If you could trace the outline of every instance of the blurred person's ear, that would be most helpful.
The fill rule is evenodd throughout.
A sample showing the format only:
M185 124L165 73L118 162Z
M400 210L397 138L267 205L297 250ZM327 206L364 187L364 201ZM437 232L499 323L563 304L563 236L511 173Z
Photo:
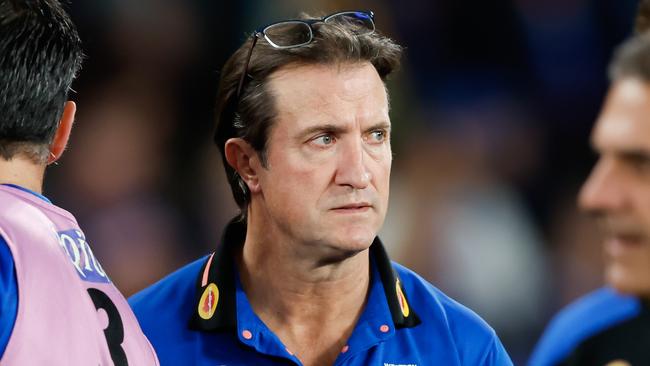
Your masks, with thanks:
M74 120L76 109L76 104L71 101L67 101L65 104L63 113L51 144L50 145L50 154L48 158L47 165L56 162L62 155L67 145Z

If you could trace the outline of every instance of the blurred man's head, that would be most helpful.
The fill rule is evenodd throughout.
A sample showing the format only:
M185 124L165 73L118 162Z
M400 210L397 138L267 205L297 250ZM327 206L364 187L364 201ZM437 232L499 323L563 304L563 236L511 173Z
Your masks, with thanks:
M367 64L372 67L382 82L400 65L401 47L388 38L374 31L374 23L370 23L371 31L360 34L346 22L333 22L326 24L321 22L313 24L313 40L301 46L292 48L277 48L270 44L267 39L260 37L250 55L250 61L247 68L246 63L251 47L251 38L246 42L232 55L223 68L217 99L217 129L215 140L224 158L224 165L234 197L244 216L250 202L250 192L246 184L225 159L224 150L227 140L231 138L242 138L260 155L263 164L266 165L266 151L271 128L276 122L278 115L278 95L271 87L271 81L277 79L277 75L310 66L318 67L323 66L341 67L342 70L349 69L351 65L361 67ZM295 26L280 27L274 34L275 40L280 44L296 42L296 34L303 34ZM241 76L246 71L246 76L239 95L237 95ZM361 12L354 12L362 19L371 15ZM301 19L313 19L313 17L303 14ZM319 85L312 85L314 91L319 90ZM294 104L299 105L302 100L295 100Z
M618 50L610 67L611 89L592 133L592 145L600 157L589 178L585 183L580 194L580 205L596 217L604 235L604 248L606 259L606 281L615 288L623 292L650 297L650 34L636 36L627 42Z
M10 160L19 155L40 164L52 159L50 149L62 118L71 119L74 114L74 105L66 102L70 85L80 68L82 59L81 43L75 27L57 0L0 0L0 159ZM56 155L64 147L58 146L52 152Z

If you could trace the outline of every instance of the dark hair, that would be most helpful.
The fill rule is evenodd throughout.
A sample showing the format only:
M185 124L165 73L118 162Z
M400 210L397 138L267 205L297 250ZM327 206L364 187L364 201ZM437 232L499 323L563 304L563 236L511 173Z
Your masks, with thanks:
M624 78L637 78L650 83L650 31L642 34L636 35L629 39L617 48L612 61L609 67L609 76L611 81L615 81Z
M0 156L7 161L20 153L39 163L46 162L49 152L49 147L60 120L71 84L81 66L82 58L81 42L75 27L57 0L0 0Z
M268 89L268 80L273 73L281 68L305 65L334 65L344 63L354 63L369 62L374 66L382 80L399 67L402 48L392 40L376 32L365 35L358 35L343 24L314 23L313 41L307 45L288 49L276 49L263 39L258 39L251 56L246 79L239 98L236 96L239 82L252 41L252 36L230 57L223 67L216 102L216 124L215 141L222 155L225 171L235 199L241 211L241 219L246 218L246 212L250 199L250 193L246 184L228 163L225 156L225 143L229 138L238 137L247 141L260 155L263 165L267 164L265 154L268 132L273 123L277 113L274 97ZM313 19L314 17L301 13L300 19Z
M637 34L642 33L650 29L650 0L640 0L638 4L637 12L635 20L634 29Z

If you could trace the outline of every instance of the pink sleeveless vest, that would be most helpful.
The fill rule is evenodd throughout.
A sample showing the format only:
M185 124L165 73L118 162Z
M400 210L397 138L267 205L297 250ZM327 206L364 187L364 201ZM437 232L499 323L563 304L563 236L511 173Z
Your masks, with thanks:
M13 256L18 286L18 308L15 324L0 365L68 365L72 366L137 365L158 365L158 360L152 347L142 332L135 317L126 300L112 283L93 254L74 217L66 211L44 201L29 193L5 186L0 186L0 234L6 241Z

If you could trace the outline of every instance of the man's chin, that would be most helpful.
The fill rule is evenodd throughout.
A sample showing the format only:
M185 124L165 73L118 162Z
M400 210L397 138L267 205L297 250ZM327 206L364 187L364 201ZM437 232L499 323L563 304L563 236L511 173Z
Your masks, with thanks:
M606 283L618 292L623 294L648 298L650 297L650 278L648 278L644 281L643 275L636 274L629 270L623 269L616 265L609 265L605 272L605 279Z
M362 251L370 247L376 235L359 235L357 236L350 236L342 239L338 241L338 247L343 250L354 251Z
M342 252L347 252L353 255L369 248L373 242L376 236L376 232L365 229L358 229L356 230L340 230L335 236L331 238L330 245Z

